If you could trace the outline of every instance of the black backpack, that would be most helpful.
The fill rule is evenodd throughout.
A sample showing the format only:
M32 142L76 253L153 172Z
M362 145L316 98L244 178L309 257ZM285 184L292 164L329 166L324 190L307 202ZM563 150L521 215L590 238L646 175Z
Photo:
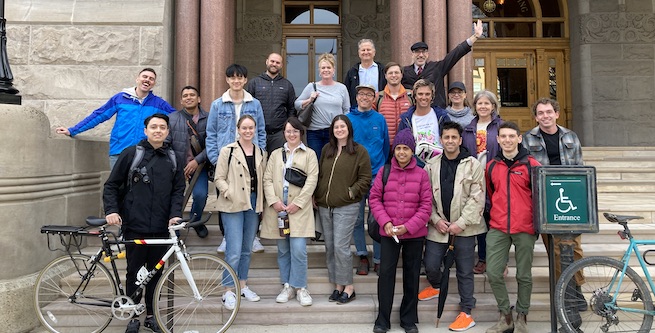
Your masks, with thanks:
M139 177L143 178L147 174L147 170L150 165L150 163L143 167L139 168L139 164L140 165L144 157L145 152L145 148L139 144L135 146L136 149L135 154L129 169L128 178L127 178L131 189L131 185L136 182L134 177ZM177 172L177 162L176 158L175 153L172 149L168 148L167 153L169 159L173 166L172 170L173 174Z

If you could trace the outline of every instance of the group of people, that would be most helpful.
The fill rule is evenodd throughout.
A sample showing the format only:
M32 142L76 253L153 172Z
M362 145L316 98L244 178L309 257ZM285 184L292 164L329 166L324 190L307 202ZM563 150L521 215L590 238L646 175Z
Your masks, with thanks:
M462 332L476 325L471 313L475 306L473 274L487 272L501 314L499 322L486 332L527 332L526 319L530 304L532 252L537 236L532 226L530 168L542 164L582 164L580 144L574 133L556 124L560 106L552 99L540 99L532 109L539 126L522 136L516 124L500 120L498 99L491 91L479 91L469 107L464 83L453 81L445 92L443 77L483 33L481 22L476 22L473 35L450 52L442 61L428 61L428 45L422 42L412 44L413 64L405 67L393 62L383 65L375 61L375 43L365 38L358 43L360 62L350 69L343 83L335 81L335 58L329 53L318 57L319 81L309 83L297 98L292 84L281 75L282 57L274 52L266 58L266 72L249 81L247 68L237 64L229 65L225 74L229 89L211 104L209 113L201 109L199 89L189 86L182 88L179 112L151 92L157 78L154 69L144 68L137 77L135 87L127 88L72 128L58 127L55 132L73 136L117 115L110 139L110 175L105 185L103 198L108 224L121 225L126 239L168 237L166 226L182 218L185 179L194 194L190 217L200 219L206 203L209 181L215 181L226 262L237 272L239 287L222 295L225 308L234 308L238 291L247 301L260 301L260 296L247 285L251 254L256 236L276 240L281 290L275 301L283 304L295 297L303 307L313 303L307 284L307 239L314 236L317 225L323 231L329 281L334 287L327 300L343 305L356 299L350 245L353 238L360 261L355 273L366 276L371 268L363 222L377 220L382 241L373 243L372 267L378 274L379 312L372 331L378 333L390 330L396 268L402 249L403 273L403 297L399 321L406 332L418 332L417 301L439 297L444 253L454 250L461 312L449 329ZM128 247L127 292L135 288L136 274L142 265L152 270L161 254L150 248L133 245ZM518 291L517 320L513 319L503 277L512 243L516 249ZM161 331L152 317L152 293L146 293L147 315L143 325L156 332ZM311 104L314 108L307 128L296 116ZM419 292L419 273L423 262L430 286ZM132 318L126 332L139 332L140 320ZM209 235L206 226L195 229L201 238ZM137 165L133 165L139 148L146 151ZM364 217L368 201L369 215Z

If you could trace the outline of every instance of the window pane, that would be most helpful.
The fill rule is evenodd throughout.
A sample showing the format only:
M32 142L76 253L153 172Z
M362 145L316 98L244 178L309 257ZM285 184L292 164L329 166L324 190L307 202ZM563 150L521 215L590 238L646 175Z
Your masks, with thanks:
M562 23L543 23L543 37L562 37L562 33L561 31Z
M309 5L303 6L285 6L285 23L290 24L310 24L310 16Z
M300 95L307 84L309 80L309 75L308 71L309 67L309 57L306 55L287 55L287 61L286 66L290 69L294 69L286 71L286 78L293 84L296 96Z
M329 53L336 54L337 50L337 40L335 39L318 39L318 38L314 40L316 44L315 51L316 49L316 54Z
M527 75L527 70L524 68L497 68L498 76L498 96L502 107L528 107Z
M549 88L550 98L556 100L557 98L557 88L556 63L556 59L552 58L549 58Z
M472 0L473 8L473 18L492 17L534 17L534 11L531 0L495 0L491 2L487 0Z
M534 35L535 31L533 23L495 23L495 37L535 37Z
M314 9L314 24L339 24L339 6L315 6Z
M540 0L540 3L543 17L561 17L559 5L559 0Z
M287 47L287 53L296 53L307 54L308 52L308 40L306 39L287 39L286 43Z

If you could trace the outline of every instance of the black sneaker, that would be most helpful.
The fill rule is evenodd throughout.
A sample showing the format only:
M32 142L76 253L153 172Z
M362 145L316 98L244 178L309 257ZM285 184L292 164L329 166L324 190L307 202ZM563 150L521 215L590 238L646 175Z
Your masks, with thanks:
M127 326L125 333L139 333L140 323L139 319L133 318L135 319L131 319Z
M163 332L158 325L156 320L153 315L152 317L147 317L144 322L144 326L152 331L152 332L157 333L163 333Z

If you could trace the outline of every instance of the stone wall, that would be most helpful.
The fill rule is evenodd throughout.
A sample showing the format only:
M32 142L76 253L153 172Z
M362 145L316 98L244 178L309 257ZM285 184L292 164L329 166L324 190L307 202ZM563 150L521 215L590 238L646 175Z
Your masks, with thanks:
M41 111L48 116L52 127L74 125L125 87L134 86L137 75L142 68L153 67L158 73L155 93L178 105L177 100L171 100L173 39L173 0L144 0L136 2L117 0L91 1L33 0L29 1L6 1L8 50L11 66L15 79L14 84L23 97L23 104ZM80 139L98 139L107 140L113 123L113 119L79 136Z
M652 130L655 125L655 96L653 92L655 88L655 13L652 1L627 0L623 1L609 0L582 0L569 2L571 13L571 78L574 128L581 136L584 145L607 146L652 146Z

